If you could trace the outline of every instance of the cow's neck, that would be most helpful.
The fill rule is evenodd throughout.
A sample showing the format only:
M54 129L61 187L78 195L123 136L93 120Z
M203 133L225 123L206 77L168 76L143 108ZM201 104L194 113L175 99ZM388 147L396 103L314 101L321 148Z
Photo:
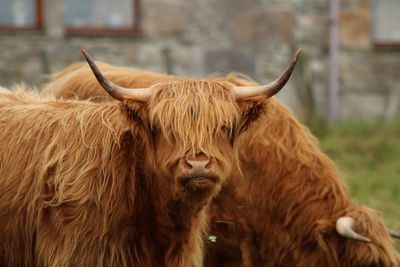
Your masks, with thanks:
M181 262L186 262L186 266L202 266L202 250L203 252L202 243L203 245L202 239L206 224L208 201L193 203L192 201L178 200L175 199L170 201L165 207L165 213L160 216L161 223L161 227L160 231L165 238L166 244L166 256L165 260L167 266L172 266L172 263ZM180 251L179 254L175 252Z
M180 198L181 194L176 194L173 187L169 182L171 179L158 177L148 169L143 168L144 164L137 164L136 170L135 189L134 217L133 220L140 222L147 222L136 231L137 239L150 245L153 251L152 255L159 255L158 259L155 258L151 259L152 264L157 263L157 266L168 266L181 267L185 266L189 263L193 266L201 266L202 257L198 257L202 254L202 235L206 222L206 209L209 199L203 199L201 200L195 199Z

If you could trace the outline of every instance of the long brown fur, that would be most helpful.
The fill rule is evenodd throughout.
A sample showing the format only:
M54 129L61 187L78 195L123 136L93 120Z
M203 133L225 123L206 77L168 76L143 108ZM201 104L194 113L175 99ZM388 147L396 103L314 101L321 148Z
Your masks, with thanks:
M209 234L217 237L216 242L207 242L205 266L248 266L311 267L367 266L396 267L400 265L400 257L394 248L381 217L376 211L355 205L351 200L331 160L321 152L315 139L294 117L282 104L272 98L268 106L269 115L257 128L253 127L239 138L239 155L241 171L232 174L218 196L212 201ZM52 81L42 91L63 98L77 97L83 99L91 98L95 101L109 101L95 80L88 67L80 62L54 76ZM178 81L184 78L112 66L101 62L99 67L109 79L124 87L148 87L156 83L166 81ZM372 240L369 244L345 239L335 232L335 223L338 218L346 215L356 219L356 231ZM250 85L255 83L234 74L226 77L210 79L228 81L237 85ZM258 109L253 107L252 112Z
M155 94L147 104L130 100L98 104L90 101L42 99L36 94L17 87L14 92L0 88L0 266L146 266L201 267L203 259L202 237L205 230L207 207L220 188L221 184L236 165L237 151L234 146L237 133L233 134L234 123L239 123L240 110L231 93L229 83L198 80L188 80L181 83L165 83L155 87ZM186 150L202 151L215 160L215 173L219 180L212 185L204 186L188 183L184 188L176 181L177 165ZM188 128L181 130L176 120ZM227 127L231 131L225 132L221 127ZM192 107L192 115L185 115Z

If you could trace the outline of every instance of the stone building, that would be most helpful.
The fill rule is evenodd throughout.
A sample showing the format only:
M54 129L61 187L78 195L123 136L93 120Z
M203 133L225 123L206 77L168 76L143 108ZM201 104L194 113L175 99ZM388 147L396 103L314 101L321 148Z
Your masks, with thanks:
M311 106L314 113L324 117L327 113L328 96L329 26L329 0L105 0L0 0L0 84L5 85L22 82L39 86L46 81L46 74L60 70L71 63L82 60L80 49L84 47L97 59L116 65L134 66L150 70L190 76L204 76L237 71L246 74L263 83L273 80L286 66L295 48L302 47L305 51L295 76L280 96L299 116L303 116ZM400 30L396 29L399 22L400 1L396 0L340 0L340 39L339 64L340 70L339 119L395 119L399 116L400 81Z

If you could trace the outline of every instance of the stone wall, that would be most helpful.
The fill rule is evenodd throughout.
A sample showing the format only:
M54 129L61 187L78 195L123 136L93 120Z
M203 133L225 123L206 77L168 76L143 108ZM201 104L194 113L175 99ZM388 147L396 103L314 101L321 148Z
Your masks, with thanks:
M60 70L71 63L82 60L80 49L84 47L97 59L116 65L134 66L150 70L190 76L202 76L226 73L232 71L242 72L263 83L271 81L284 69L291 57L294 49L304 47L302 71L297 71L294 77L279 97L294 109L295 113L300 117L304 114L306 107L302 94L303 87L310 86L316 101L316 111L319 116L325 116L327 111L328 69L328 48L329 4L327 0L141 0L141 33L135 36L97 37L68 36L64 33L62 0L45 0L46 9L45 28L44 33L0 34L0 84L7 85L19 82L38 85L46 81L46 74ZM389 52L375 50L372 45L371 26L371 8L369 0L342 0L341 5L340 24L341 28L340 75L340 119L395 119L399 113L400 86L397 73L400 62L399 53L395 51Z

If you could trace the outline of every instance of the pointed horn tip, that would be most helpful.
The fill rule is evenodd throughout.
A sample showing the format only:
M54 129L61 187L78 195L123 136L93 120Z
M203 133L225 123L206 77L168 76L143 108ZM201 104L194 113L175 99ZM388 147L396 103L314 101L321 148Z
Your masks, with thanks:
M336 222L336 230L339 234L340 235L346 238L351 239L358 241L365 242L371 242L371 239L370 239L359 234L352 229L352 227L355 222L355 221L352 217L348 217L346 216L344 217L340 217Z
M295 57L298 58L303 51L303 48L298 48L295 54Z
M88 51L82 48L81 51L81 52L84 57L86 61L92 61L90 54L87 52Z
M400 239L400 234L396 231L392 229L389 229L389 235L393 238Z
M292 60L292 64L296 64L300 56L303 51L302 47L301 49L300 47L295 53Z

